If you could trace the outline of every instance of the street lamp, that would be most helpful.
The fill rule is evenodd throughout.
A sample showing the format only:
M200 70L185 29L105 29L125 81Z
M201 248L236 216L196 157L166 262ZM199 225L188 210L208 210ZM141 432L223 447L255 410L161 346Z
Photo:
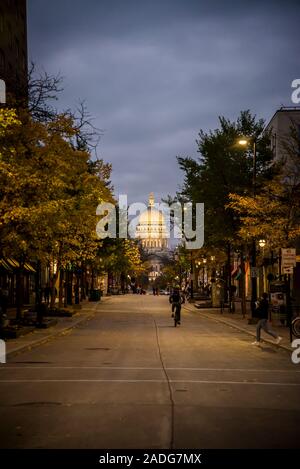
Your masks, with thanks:
M174 257L175 261L179 263L179 276L176 277L176 279L178 279L180 284L180 288L181 288L182 280L182 269L180 261L180 258L179 253L177 248L177 252L176 250Z
M256 309L257 293L257 288L256 265L256 244L255 237L253 237L252 242L252 257L251 268L252 266L251 273L251 314L253 318ZM255 137L253 138L241 138L238 140L238 144L245 147L252 144L253 158L253 177L252 182L253 196L255 199L256 193L256 141Z
M190 298L193 299L194 295L194 284L193 280L194 272L193 265L193 261L192 250L190 253Z
M264 239L260 239L259 241L259 245L262 249L263 247L264 249L266 242Z
M251 145L252 142L253 160L253 180L252 184L253 188L253 194L255 197L256 187L256 139L254 138L241 138L238 140L238 144L241 146L245 147Z

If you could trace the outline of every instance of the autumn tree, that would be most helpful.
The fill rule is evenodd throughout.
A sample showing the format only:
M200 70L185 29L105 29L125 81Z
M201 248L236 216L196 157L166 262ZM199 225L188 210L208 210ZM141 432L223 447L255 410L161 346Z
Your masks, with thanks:
M250 141L256 140L256 155L257 191L263 185L263 181L271 176L270 162L272 158L272 154L269 148L269 140L268 135L264 134L264 121L253 116L249 111L242 111L235 122L223 117L219 117L219 128L208 132L200 130L197 145L200 156L196 159L189 157L178 157L178 163L184 174L184 182L181 191L177 194L178 200L186 200L196 203L204 203L205 209L205 246L220 249L227 253L226 273L228 290L230 296L231 272L230 254L233 247L239 250L240 240L237 236L240 224L239 214L228 206L231 193L246 195L252 194L253 160L252 146L250 145L245 149L241 149L237 142L242 137L246 137Z
M21 271L25 262L34 259L46 262L55 262L59 273L60 267L79 260L92 258L96 252L96 206L103 201L112 200L111 190L109 184L110 167L101 161L91 163L89 151L76 149L72 143L77 131L71 116L60 115L46 123L33 120L26 111L19 112L19 123L9 121L2 111L2 130L0 135L1 163L0 185L1 189L0 214L1 248L3 255L13 256L20 261ZM21 302L21 291L18 296Z
M243 152L237 144L238 139L242 136L246 136L250 139L254 138L258 140L257 149L257 185L261 185L261 180L269 176L269 165L272 155L268 147L268 137L263 134L264 120L258 120L247 111L242 111L235 123L223 117L219 118L220 128L207 132L200 130L197 144L200 157L196 159L189 157L178 157L179 166L184 171L184 181L182 189L178 195L179 199L188 200L194 202L205 203L205 244L223 246L229 242L233 242L238 224L238 220L232 210L228 210L229 194L234 192L240 194L252 192L253 156L250 148Z
M242 195L235 193L230 194L230 200L228 207L238 215L241 221L239 232L240 238L246 242L251 238L262 238L266 240L269 247L273 249L292 246L300 237L300 160L299 155L300 141L296 130L292 127L288 138L282 144L282 158L273 163L274 178L266 181L259 193L254 197L250 195Z

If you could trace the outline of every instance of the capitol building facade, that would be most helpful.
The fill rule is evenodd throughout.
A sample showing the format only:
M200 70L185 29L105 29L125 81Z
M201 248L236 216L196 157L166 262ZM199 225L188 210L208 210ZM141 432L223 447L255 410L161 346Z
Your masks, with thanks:
M161 275L164 264L166 259L169 255L169 233L166 224L165 217L161 210L155 209L155 202L153 193L149 195L148 209L141 213L136 229L136 237L139 239L145 253L150 264L149 281L153 282L157 277Z

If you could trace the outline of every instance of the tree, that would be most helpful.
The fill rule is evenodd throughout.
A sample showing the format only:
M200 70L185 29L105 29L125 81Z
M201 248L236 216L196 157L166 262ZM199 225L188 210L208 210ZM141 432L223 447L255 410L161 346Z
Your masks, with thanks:
M140 252L139 247L136 241L128 239L104 239L102 247L102 255L104 259L104 265L106 269L115 273L120 274L122 273L127 274L132 274L139 275L143 270L142 261Z
M0 229L2 254L12 256L19 260L22 276L22 267L26 261L36 259L49 263L57 263L56 277L61 268L71 263L94 258L97 246L96 228L96 206L103 201L113 201L109 182L110 166L104 164L101 160L91 162L89 151L75 149L72 143L77 131L71 116L60 115L46 123L33 120L26 111L19 111L19 121L10 123L9 118L2 111L2 129L0 135L1 161L0 186L1 195L0 206ZM18 297L22 302L22 296L20 291ZM19 283L22 290L22 278Z
M268 147L268 137L262 134L264 126L264 120L258 120L247 111L242 111L235 123L223 117L219 117L220 128L213 131L207 132L200 130L197 142L199 152L201 156L196 160L190 157L178 157L179 166L185 173L184 185L177 198L195 202L205 202L205 245L223 246L234 241L239 222L234 212L228 208L229 194L233 192L240 194L250 193L252 189L253 157L250 148L243 152L237 145L237 140L242 136L259 139L257 147L257 163L258 187L265 177L269 177L270 173L269 165L272 155Z
M240 238L246 242L251 238L262 238L266 240L268 245L272 249L290 246L300 237L300 161L299 157L300 139L294 128L292 128L290 135L283 144L283 157L281 161L277 161L273 163L274 171L274 175L272 179L266 181L259 193L254 197L247 195L240 195L236 193L230 194L230 200L228 207L232 210L240 217L241 223L239 231Z
M250 142L255 139L257 151L256 171L257 191L262 187L264 181L272 176L272 169L270 165L272 154L269 148L269 136L263 133L265 122L261 119L257 120L248 110L241 112L235 123L223 117L219 117L220 128L207 132L200 130L197 142L200 157L196 160L189 157L178 157L179 166L185 173L184 183L181 191L178 195L179 200L188 200L195 203L200 202L205 203L205 248L218 248L227 254L226 269L228 300L231 305L231 252L233 247L242 251L241 240L237 235L240 224L239 215L229 204L231 192L241 195L250 195L253 190L252 180L253 176L253 157L251 144L246 150L242 150L237 143L241 137L246 137Z

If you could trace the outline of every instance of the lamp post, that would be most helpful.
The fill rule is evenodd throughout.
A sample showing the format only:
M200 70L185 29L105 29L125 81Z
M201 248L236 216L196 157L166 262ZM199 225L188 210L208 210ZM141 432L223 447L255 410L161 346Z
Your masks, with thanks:
M192 250L190 254L191 255L190 262L190 276L191 274L190 281L190 298L193 299L194 295L194 289L193 278L194 272L193 265L193 261Z
M203 258L203 265L204 263L203 268L203 286L204 288L205 278L206 275L205 275L207 272L206 268L207 260L206 258Z
M180 257L178 251L176 251L174 257L175 261L178 262L179 266L179 276L176 277L176 279L179 279L180 286L180 290L182 286L182 270L181 266Z
M257 295L257 288L256 265L256 241L254 236L252 239L252 245L251 268L251 316L254 317L256 307ZM252 184L253 196L255 199L256 193L256 159L257 161L256 154L256 141L255 137L252 141L253 147L252 145L253 157L253 167ZM251 139L241 138L237 143L242 146L247 146L251 143Z

